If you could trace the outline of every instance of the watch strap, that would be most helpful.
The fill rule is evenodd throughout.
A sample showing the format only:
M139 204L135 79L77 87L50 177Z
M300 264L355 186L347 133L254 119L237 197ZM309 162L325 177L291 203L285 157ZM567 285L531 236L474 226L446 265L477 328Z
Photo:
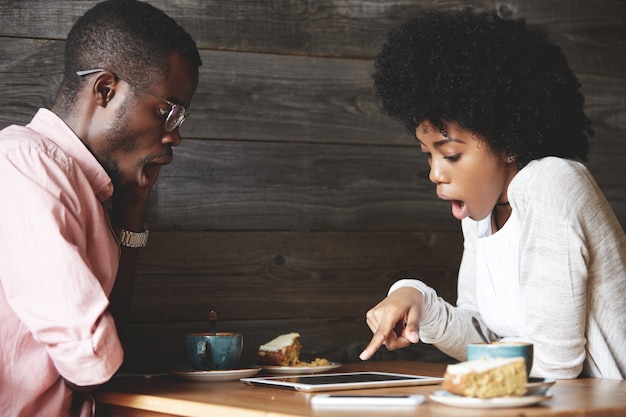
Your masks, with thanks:
M117 234L120 245L127 247L135 248L139 248L146 247L148 239L149 234L149 230L144 226L144 232L132 232L121 228L117 228Z

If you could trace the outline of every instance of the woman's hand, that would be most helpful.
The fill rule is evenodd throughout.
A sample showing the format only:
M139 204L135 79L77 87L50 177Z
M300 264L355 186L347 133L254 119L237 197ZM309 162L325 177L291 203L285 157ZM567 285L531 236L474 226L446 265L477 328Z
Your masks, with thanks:
M367 324L374 334L369 344L360 355L360 359L365 360L370 359L383 344L391 351L408 346L419 341L418 330L423 301L423 293L412 287L401 287L394 291L386 298L373 308L367 312L366 317Z

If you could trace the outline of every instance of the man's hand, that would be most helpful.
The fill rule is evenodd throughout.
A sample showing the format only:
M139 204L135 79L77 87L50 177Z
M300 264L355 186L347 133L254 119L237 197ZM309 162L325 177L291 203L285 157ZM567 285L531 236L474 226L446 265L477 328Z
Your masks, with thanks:
M115 185L112 209L112 221L115 226L123 228L130 231L139 232L143 231L143 228L147 214L148 202L152 188L156 182L160 171L161 165L152 165L144 168L148 183L142 186L136 185Z
M144 186L135 185L123 187L119 186L114 190L112 212L112 225L134 232L142 232L147 214L150 192L156 181L160 170L160 164L145 167L145 172L148 179L148 184ZM136 260L139 252L139 248L130 248L122 246L118 272L115 283L109 298L109 312L113 315L119 332L126 322L128 317L133 292Z

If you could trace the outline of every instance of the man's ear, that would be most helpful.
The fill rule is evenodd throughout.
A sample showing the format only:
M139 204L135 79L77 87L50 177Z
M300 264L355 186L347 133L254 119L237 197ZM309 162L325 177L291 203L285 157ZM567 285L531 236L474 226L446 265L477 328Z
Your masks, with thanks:
M115 94L117 86L117 80L114 74L108 71L103 71L97 78L93 86L92 92L93 92L97 104L103 107L106 107L108 103L112 100Z

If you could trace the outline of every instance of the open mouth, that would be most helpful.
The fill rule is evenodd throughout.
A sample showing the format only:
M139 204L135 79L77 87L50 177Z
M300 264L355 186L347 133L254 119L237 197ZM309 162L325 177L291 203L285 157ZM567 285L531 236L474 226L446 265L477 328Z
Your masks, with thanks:
M161 163L163 162L153 162L143 166L143 168L139 170L139 176L137 180L138 185L143 187L148 185L155 180L154 179L158 174L162 165L165 165L170 162ZM169 159L171 162L171 157Z
M452 212L452 214L456 219L461 220L468 216L467 209L465 203L465 202L458 200L451 200Z

